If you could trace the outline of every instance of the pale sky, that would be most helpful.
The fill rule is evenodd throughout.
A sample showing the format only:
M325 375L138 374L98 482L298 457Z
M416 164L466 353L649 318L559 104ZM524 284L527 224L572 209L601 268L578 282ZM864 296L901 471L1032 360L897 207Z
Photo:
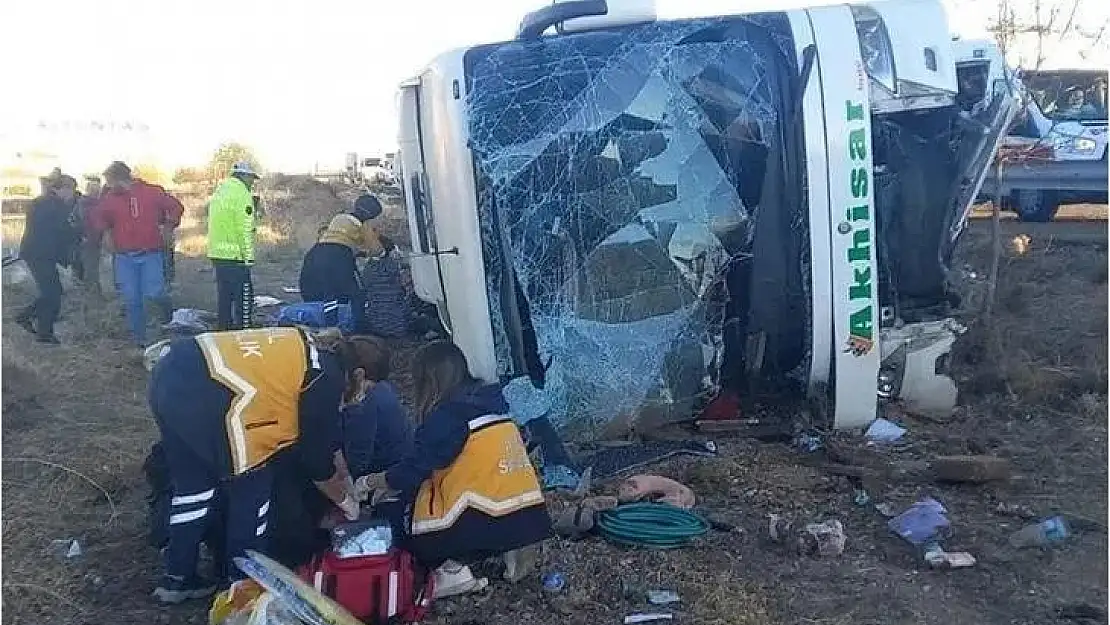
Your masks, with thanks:
M22 142L44 120L52 123L100 121L131 122L150 130L113 135L131 153L144 150L164 164L200 163L221 140L240 140L255 149L267 170L306 171L314 164L341 166L345 152L378 153L395 146L394 101L397 83L414 75L436 55L449 49L511 38L522 16L550 0L313 0L190 0L183 2L144 0L2 0L0 7L0 52L5 76L0 98L0 142ZM688 2L702 2L730 12L830 3L826 0L657 0L661 16ZM958 20L950 15L951 26L966 37L982 34L992 1L947 0L960 7ZM113 147L70 138L48 147L56 151L113 151ZM1084 0L1086 4L1105 5L1105 0Z

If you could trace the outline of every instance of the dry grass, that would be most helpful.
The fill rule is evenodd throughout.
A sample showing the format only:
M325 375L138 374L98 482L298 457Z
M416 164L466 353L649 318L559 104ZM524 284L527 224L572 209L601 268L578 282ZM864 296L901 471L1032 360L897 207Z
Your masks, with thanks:
M1016 225L1005 233L1008 240L1021 237L1022 246L1005 246L993 316L983 317L984 269L988 265L989 237L985 229L973 229L965 234L963 262L978 269L978 279L964 281L965 303L971 313L972 333L958 344L959 359L966 364L964 390L971 392L1002 392L1010 396L1038 402L1071 401L1087 393L1106 394L1108 377L1107 328L1107 250L1105 226L1091 223L1045 230L1041 225L1028 226ZM1080 299L1072 295L1076 293L1086 294Z
M112 562L123 576L131 563L150 563L154 555L118 547L135 541L144 531L140 466L156 432L144 406L145 376L135 352L122 346L118 321L107 308L83 313L70 307L66 314L82 317L77 332L66 336L68 344L47 355L21 331L6 323L3 334L3 528L5 580L3 596L3 622L96 622L94 615L105 607L89 601L88 592L109 594L122 586L122 580L101 569L100 564ZM77 558L64 558L71 540L78 540L84 554ZM5 295L5 313L12 294Z
M891 623L1053 623L1051 607L1058 600L1105 603L1106 535L1087 531L1056 553L1012 552L1004 541L1014 522L993 512L1000 501L1025 505L1044 515L1065 510L1091 518L1106 518L1106 249L1104 224L1101 243L1066 244L1033 231L1029 252L1007 254L1000 279L991 353L980 325L961 344L957 368L963 379L964 404L952 424L907 421L911 441L921 453L965 453L972 444L1012 459L1026 479L1013 485L980 488L899 487L871 492L874 499L907 502L923 494L938 495L953 512L958 545L981 558L976 568L958 572L925 571L910 550L891 537L875 511L852 504L854 486L799 463L798 454L786 446L722 440L719 461L670 461L651 470L690 483L705 510L742 531L711 534L695 547L671 552L623 551L598 540L549 542L543 570L564 572L569 579L565 614L544 601L536 579L514 589L498 584L492 593L441 603L432 623L615 623L632 611L657 611L643 602L643 588L678 590L683 603L673 608L680 622L719 625ZM128 346L116 301L83 301L70 290L60 331L64 346L44 350L10 322L3 324L3 624L24 625L130 623L203 623L203 606L162 609L146 598L160 569L156 552L145 545L146 511L141 463L157 433L146 407L146 376L136 351ZM255 273L261 294L295 281L299 257L324 219L349 206L355 192L289 178L264 189L266 238ZM841 518L849 535L848 552L839 559L805 559L761 538L769 512L803 522ZM214 292L193 202L177 246L183 257L175 294L180 305L210 309ZM960 264L985 269L983 227L974 227L965 236ZM29 284L3 288L4 318L30 297ZM404 243L402 215L390 210L382 219L384 232ZM982 284L972 280L966 286L968 308L975 311ZM63 554L71 539L79 539L84 555L68 560ZM401 345L395 365L402 372L413 350ZM5 236L17 229L5 219Z
M25 219L23 215L3 215L0 219L0 233L2 236L3 246L5 250L18 246L23 234L25 227Z

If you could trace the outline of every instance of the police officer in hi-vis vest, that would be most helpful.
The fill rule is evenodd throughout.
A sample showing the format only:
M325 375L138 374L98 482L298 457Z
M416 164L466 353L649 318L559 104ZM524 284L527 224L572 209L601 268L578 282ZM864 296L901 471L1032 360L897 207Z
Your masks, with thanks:
M374 362L377 343L358 339L331 338L326 347L298 328L270 328L209 333L171 343L154 367L149 400L161 434L173 489L169 525L169 543L165 556L166 573L154 596L168 604L208 596L215 591L217 583L202 580L197 573L198 549L209 520L221 512L226 521L226 575L232 580L242 578L231 560L249 549L264 551L274 470L268 465L276 454L295 446L300 464L319 489L352 520L358 517L359 501L339 448L339 413L342 402L358 393L365 384L367 363Z
M361 497L373 493L375 503L392 495L400 495L395 509L381 503L377 510L389 517L402 546L426 566L436 567L435 597L439 598L479 590L488 582L475 579L464 562L504 554L507 567L506 577L517 582L534 562L534 550L526 548L550 536L551 523L537 476L499 386L484 384L471 376L464 354L453 343L442 341L426 345L414 356L413 371L417 415L412 452L385 472L359 477L355 487Z

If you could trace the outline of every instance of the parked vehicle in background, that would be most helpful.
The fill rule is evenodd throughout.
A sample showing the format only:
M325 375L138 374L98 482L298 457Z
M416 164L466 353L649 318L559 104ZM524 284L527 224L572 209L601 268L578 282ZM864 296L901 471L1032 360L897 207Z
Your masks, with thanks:
M394 153L387 153L381 157L366 157L350 151L346 156L346 162L344 174L347 181L353 184L367 185L371 187L382 187L393 186L395 182L393 167Z
M1010 88L1021 102L1018 114L999 152L1003 165L999 176L989 175L981 191L985 199L1001 196L1003 208L1013 210L1023 221L1050 222L1061 205L1079 203L1107 203L1107 70L1101 69L1009 70L994 41L955 41L958 68L970 78L973 73L985 73L994 90Z

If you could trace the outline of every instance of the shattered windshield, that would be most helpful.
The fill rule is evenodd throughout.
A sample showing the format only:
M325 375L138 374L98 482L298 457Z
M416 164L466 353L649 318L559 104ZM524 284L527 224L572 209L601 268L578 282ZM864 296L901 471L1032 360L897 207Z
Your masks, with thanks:
M683 420L722 384L739 384L735 371L775 379L799 377L808 350L808 241L800 123L789 122L799 86L788 22L780 13L743 18L669 22L492 45L472 50L466 56L468 111L491 316L499 364L512 410L526 418L545 413L573 434L596 435L600 429L637 427L645 420Z
M1041 71L1024 73L1022 80L1040 109L1048 117L1056 121L1107 121L1107 71L1065 71L1055 72Z

